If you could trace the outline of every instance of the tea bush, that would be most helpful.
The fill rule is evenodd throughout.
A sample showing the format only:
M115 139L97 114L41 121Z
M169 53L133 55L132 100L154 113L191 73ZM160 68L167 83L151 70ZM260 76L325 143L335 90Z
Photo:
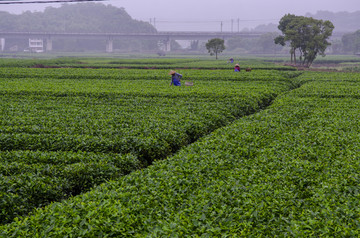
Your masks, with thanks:
M12 223L1 227L3 237L31 237L35 236L54 237L72 236L77 237L237 237L271 237L355 237L359 236L359 187L359 143L360 128L358 124L359 110L358 98L352 96L352 92L356 93L355 86L360 87L359 76L352 74L344 74L328 77L321 73L305 73L298 79L308 83L288 93L280 95L269 108L252 115L241 118L209 135L182 149L172 157L155 163L146 169L134 172L117 180L106 183L85 194L77 196L61 203L55 203L38 210L31 216L17 219ZM344 79L349 79L354 83L346 97L344 89L349 81ZM323 92L327 92L332 95L326 98ZM314 93L314 87L318 93Z
M238 118L255 112L267 107L278 95L295 87L300 83L288 74L271 71L265 73L239 74L230 78L233 72L223 72L203 71L202 74L196 71L188 73L202 80L196 80L194 87L169 87L168 71L148 70L150 79L144 79L144 71L125 69L121 70L89 69L42 69L0 68L0 175L2 179L0 183L0 223L5 224L20 216L28 214L36 208L83 193L104 182L117 179L133 171L143 168L157 160L163 159L218 128L229 124Z

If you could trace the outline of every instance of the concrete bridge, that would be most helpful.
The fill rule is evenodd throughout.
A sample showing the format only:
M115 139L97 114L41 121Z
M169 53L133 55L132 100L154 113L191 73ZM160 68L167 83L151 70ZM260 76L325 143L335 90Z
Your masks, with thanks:
M1 45L0 50L3 50L7 38L15 38L28 39L32 38L43 39L45 42L45 51L50 52L53 48L53 39L75 38L78 39L101 39L106 40L105 50L109 53L113 52L113 40L118 39L130 39L157 40L165 43L165 51L171 51L170 44L171 40L208 40L214 38L220 38L225 40L236 37L249 38L257 38L266 33L263 32L168 32L146 33L75 33L43 32L0 32ZM332 37L340 37L346 33L335 32Z
M254 38L258 37L265 33L248 32L250 33L236 32L237 33L229 32L168 32L146 33L70 33L48 32L0 32L0 38L5 39L3 45L5 44L6 38L13 38L28 39L32 38L43 39L45 42L45 51L49 52L52 51L53 45L52 41L55 39L76 38L77 39L101 39L106 40L106 47L105 45L106 52L113 53L113 40L118 39L133 39L154 40L163 41L165 44L165 51L171 51L170 44L171 40L208 40L214 38L220 38L225 40L233 37Z

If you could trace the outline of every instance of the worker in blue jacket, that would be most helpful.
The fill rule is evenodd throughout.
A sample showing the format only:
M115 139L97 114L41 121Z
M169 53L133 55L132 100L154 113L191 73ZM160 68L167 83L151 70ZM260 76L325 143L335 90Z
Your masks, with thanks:
M172 69L169 73L169 75L173 76L171 77L171 81L170 86L172 85L177 86L181 86L181 81L180 83L182 76L182 75L173 70Z

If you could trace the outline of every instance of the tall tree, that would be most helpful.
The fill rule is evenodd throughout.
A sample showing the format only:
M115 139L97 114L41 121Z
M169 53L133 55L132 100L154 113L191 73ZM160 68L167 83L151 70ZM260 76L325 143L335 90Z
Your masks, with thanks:
M291 63L293 63L293 59L296 65L296 41L297 39L295 35L294 28L294 22L296 18L296 16L291 14L288 14L281 18L281 19L278 26L278 29L284 34L279 36L274 39L275 44L279 44L283 46L287 45L286 44L286 41L290 41L290 47Z
M210 55L216 55L216 59L218 59L218 54L225 50L224 40L219 38L213 38L206 43L206 47Z
M283 34L274 39L276 44L284 45L288 42L290 42L290 49L291 59L295 58L293 59L296 65L296 51L298 50L300 54L300 64L306 67L310 67L313 62L316 58L318 54L319 55L325 56L325 50L331 44L327 41L331 35L334 28L334 25L329 21L318 20L310 17L297 16L289 14L287 14L280 20L278 28Z

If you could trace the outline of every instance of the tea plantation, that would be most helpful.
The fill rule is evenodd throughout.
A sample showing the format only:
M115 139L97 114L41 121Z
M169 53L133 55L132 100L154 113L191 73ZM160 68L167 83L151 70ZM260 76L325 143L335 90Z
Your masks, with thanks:
M360 194L359 190L360 148L359 103L360 75L351 73L302 72L271 68L235 73L230 69L179 69L185 80L193 80L195 87L169 87L169 77L166 69L131 69L36 68L0 67L0 208L0 237L261 237L321 237L359 237Z

